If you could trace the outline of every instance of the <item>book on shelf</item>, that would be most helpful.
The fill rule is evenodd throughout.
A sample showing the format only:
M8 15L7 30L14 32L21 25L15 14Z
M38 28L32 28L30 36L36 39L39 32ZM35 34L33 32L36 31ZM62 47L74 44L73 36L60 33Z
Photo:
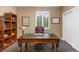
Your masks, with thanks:
M14 34L16 33L12 32L12 36L16 35Z
M9 36L6 34L4 34L4 38L7 38Z

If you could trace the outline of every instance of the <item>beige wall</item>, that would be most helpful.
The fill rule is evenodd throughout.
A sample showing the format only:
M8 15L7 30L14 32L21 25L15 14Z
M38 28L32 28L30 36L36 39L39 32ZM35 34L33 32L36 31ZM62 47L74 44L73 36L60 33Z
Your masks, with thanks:
M4 13L11 12L16 14L16 7L6 6L0 6L0 15L3 15Z
M35 19L36 21L35 16L36 11L49 11L50 13L50 18L53 17L60 17L60 24L50 24L50 29L49 30L45 30L45 32L54 33L58 35L59 36L61 36L61 31L62 33L61 28L61 8L59 7L18 7L17 9L16 7L18 17L16 18L18 19L17 22L17 26L18 30L17 28L18 33L17 31L18 37L22 34L20 33L22 33L20 29L19 29L21 26L22 22L22 18L20 17L25 16L30 16L30 26L26 28L25 32L28 33L35 33ZM51 22L50 21L50 23L51 23Z
M18 17L17 18L17 32L18 36L17 34L18 38L21 34L22 33L20 29L19 29L21 26L22 20L21 22L22 18L20 17L25 16L30 16L30 26L26 28L25 32L30 33L34 33L35 31L35 12L38 11L49 11L50 13L50 18L53 17L60 17L60 24L50 24L50 29L49 30L45 30L45 32L54 33L58 35L60 37L62 37L62 18L61 20L62 16L62 12L65 12L70 9L74 7L72 6L63 6L62 8L60 7L18 7L4 6L0 6L0 15L3 15L3 13L10 12L15 13L16 15L16 12Z

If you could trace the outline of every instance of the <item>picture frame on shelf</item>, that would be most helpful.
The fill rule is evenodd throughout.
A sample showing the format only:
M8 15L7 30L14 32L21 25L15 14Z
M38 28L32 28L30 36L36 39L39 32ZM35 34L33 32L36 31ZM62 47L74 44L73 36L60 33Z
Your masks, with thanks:
M30 24L30 17L28 16L22 16L22 26L29 26Z
M59 24L60 22L60 17L52 17L51 20L52 24Z

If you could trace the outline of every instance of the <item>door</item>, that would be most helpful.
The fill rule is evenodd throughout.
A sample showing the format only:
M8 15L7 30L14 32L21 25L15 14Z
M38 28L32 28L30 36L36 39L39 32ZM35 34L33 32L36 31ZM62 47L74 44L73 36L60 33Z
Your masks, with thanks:
M71 39L70 40L71 36L70 37L71 33L70 33L72 29L73 20L73 16L72 18L73 14L72 10L70 10L68 11L67 12L63 14L63 39L68 42L70 43Z
M74 8L68 11L63 14L63 40L64 40L74 47L75 49L79 50L79 7L74 7Z

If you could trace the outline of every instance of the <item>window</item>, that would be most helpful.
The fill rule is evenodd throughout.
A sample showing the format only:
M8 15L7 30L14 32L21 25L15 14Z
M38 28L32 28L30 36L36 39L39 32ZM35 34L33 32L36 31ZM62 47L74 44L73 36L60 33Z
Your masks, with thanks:
M43 29L49 29L50 28L50 24L49 13L48 11L37 11L36 14L36 26L41 26L45 28Z

